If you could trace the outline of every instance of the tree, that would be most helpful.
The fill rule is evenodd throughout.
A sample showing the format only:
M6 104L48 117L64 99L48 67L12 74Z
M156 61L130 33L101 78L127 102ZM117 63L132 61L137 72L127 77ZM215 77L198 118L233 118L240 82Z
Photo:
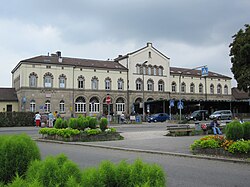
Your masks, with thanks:
M241 29L238 32L238 33L233 36L232 35L233 41L229 46L231 49L230 48L230 53L232 66L231 70L237 82L237 86L241 91L242 89L247 92L250 91L250 26L247 24L245 24L245 30Z

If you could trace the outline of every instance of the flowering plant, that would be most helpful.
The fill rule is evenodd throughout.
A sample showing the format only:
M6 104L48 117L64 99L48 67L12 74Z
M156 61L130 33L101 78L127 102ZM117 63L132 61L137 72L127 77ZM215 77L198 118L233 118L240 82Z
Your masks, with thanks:
M201 124L201 129L203 130L207 130L207 125L205 124Z

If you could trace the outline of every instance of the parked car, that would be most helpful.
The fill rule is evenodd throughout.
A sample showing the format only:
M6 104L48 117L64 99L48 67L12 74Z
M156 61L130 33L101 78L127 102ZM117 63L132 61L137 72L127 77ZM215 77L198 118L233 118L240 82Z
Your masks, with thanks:
M208 120L209 117L208 110L196 110L198 111L194 111L191 115L187 116L186 117L187 120L195 120L193 121L200 120Z
M222 119L226 120L224 119L228 120L232 119L232 112L229 110L219 110L221 111L216 111L208 117L211 119L215 119L214 118L221 120Z
M147 121L150 122L163 122L170 119L169 115L165 113L156 113L158 114L154 114L148 117Z

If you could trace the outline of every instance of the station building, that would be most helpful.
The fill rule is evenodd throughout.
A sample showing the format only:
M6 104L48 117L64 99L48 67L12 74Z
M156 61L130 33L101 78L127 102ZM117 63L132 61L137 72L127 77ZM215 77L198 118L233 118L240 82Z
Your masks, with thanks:
M47 113L51 111L59 111L64 117L77 116L78 114L99 116L108 114L108 106L106 102L107 94L112 99L109 106L111 114L119 115L122 113L129 114L133 113L142 114L149 114L163 112L177 114L178 112L177 104L180 99L183 103L183 115L197 109L207 109L210 113L219 109L230 109L234 112L241 112L238 106L233 104L231 89L231 77L226 76L215 72L208 71L204 77L202 74L201 67L190 69L170 66L170 58L154 47L150 42L145 47L118 57L112 60L101 60L85 59L70 57L65 57L59 50L54 54L42 55L29 58L20 61L12 71L12 87L15 89L18 100L18 111L37 111ZM174 102L174 106L170 108L169 104L170 100Z

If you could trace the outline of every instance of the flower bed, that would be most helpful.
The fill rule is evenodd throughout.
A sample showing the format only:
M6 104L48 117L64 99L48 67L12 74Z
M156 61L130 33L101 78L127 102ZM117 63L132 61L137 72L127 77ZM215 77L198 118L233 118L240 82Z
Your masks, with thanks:
M196 154L220 156L230 157L237 158L250 158L250 140L240 140L236 141L228 140L223 136L215 135L211 136L206 136L198 140L195 140L193 144L190 147L193 154Z
M104 131L99 130L101 129L87 129L83 131L79 131L81 130L66 128L68 129L43 128L45 129L40 129L39 134L43 135L40 137L43 139L55 140L64 141L82 141L86 142L93 141L103 141L120 140L124 138L114 129L107 129Z

